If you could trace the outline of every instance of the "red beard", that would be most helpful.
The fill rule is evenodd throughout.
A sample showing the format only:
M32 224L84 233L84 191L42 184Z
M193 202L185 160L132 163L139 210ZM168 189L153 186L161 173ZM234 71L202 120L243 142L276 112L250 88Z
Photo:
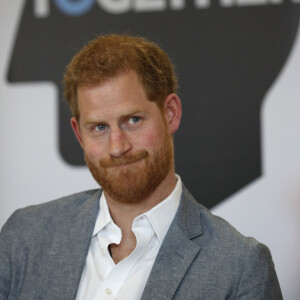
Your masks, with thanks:
M160 145L150 153L144 149L134 154L121 156L120 158L110 157L101 159L97 165L91 162L85 154L85 160L94 178L108 195L115 200L125 203L132 203L141 201L151 194L165 178L170 170L173 160L173 149L171 139L167 132L166 133L165 138L162 144Z

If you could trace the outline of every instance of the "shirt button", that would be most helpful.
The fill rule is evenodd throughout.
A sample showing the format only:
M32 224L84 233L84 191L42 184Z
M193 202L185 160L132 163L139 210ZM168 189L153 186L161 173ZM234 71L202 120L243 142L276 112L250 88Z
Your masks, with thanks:
M105 251L102 247L101 249L101 253L104 257L105 255Z
M107 288L106 287L105 292L107 295L111 295L112 293L111 289Z

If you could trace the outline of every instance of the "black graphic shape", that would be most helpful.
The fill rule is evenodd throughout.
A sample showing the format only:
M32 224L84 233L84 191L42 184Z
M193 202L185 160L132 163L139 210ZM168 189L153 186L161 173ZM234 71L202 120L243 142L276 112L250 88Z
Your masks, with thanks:
M299 20L299 5L287 3L257 7L244 7L222 8L214 1L209 9L195 9L193 1L186 1L186 7L179 11L166 10L162 12L144 13L129 12L125 14L113 15L102 10L96 3L87 14L75 17L65 16L51 1L50 14L47 18L36 18L33 14L33 1L26 1L22 17L14 46L8 73L8 81L15 82L53 81L60 91L58 115L59 129L59 149L62 156L70 165L84 165L82 152L69 126L70 113L62 100L61 80L64 69L71 58L83 45L83 43L100 34L107 33L127 33L143 35L159 43L170 55L175 64L179 75L180 93L183 104L183 119L181 128L175 136L176 169L188 187L200 202L209 207L213 206L261 175L260 122L261 105L265 94L280 71L288 55L294 40Z

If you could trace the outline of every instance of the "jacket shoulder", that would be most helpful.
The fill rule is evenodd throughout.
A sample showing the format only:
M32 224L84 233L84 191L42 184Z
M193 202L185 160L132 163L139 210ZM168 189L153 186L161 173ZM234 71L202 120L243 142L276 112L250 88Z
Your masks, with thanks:
M196 201L185 187L183 190L183 206L186 215L185 220L190 223L189 226L197 235L193 234L192 241L201 247L202 256L207 257L211 261L217 262L218 260L225 261L230 265L232 269L242 269L250 262L266 262L271 265L273 264L270 252L267 246L259 242L255 238L245 236L224 219L215 215L209 210L201 204Z
M201 239L205 241L205 245L206 244L218 245L218 247L227 247L231 249L235 247L239 248L256 247L259 243L257 240L251 237L247 237L241 233L229 223L221 217L214 215L211 211L201 204L195 200L195 199L184 186L183 191L183 199L181 209L186 215L184 219L189 221L189 228L194 228L195 231L197 227L201 227L196 232L200 233Z
M236 299L282 299L282 296L273 260L269 248L252 237L247 237L242 234L226 221L219 217L214 215L206 209L202 209L202 214L203 224L206 228L206 232L211 232L210 239L210 251L209 258L218 257L222 259L216 259L217 265L226 260L227 269L223 270L226 276L236 277L235 283L237 284L236 295Z
M215 249L235 258L236 259L240 258L241 262L245 264L245 259L252 259L262 257L269 257L270 252L268 247L258 241L253 237L246 236L241 233L233 226L228 222L222 218L213 214L212 212L200 204L198 204L200 209L201 220L201 224L203 229L203 238L207 244L211 246L211 249Z
M76 271L79 277L85 261L86 255L90 241L95 220L99 209L100 190L92 190L75 194L45 203L20 209L13 213L3 227L0 234L0 299L18 298L21 287L24 299L35 299L40 298L42 285L46 275L47 282L51 283L55 282L55 268L67 270L74 276L73 272ZM52 261L66 262L61 266L50 261ZM52 291L56 288L54 284Z
M14 212L3 226L2 231L14 231L15 234L22 235L30 234L30 232L34 230L39 231L50 226L59 226L63 223L66 223L76 217L81 213L97 205L97 200L100 200L101 191L96 189L81 192L66 196L44 203L38 205L34 205L19 209ZM17 231L13 230L17 227Z
M202 286L208 286L212 279L215 282L213 290L207 289L207 294L216 293L231 295L233 299L282 299L280 288L271 254L267 246L259 242L254 237L246 237L225 220L215 215L197 201L184 189L183 203L181 211L185 211L185 215L190 217L180 218L189 222L188 228L193 228L190 238L193 243L197 244L200 250L190 269L190 273L194 280L204 282ZM194 291L199 292L196 287ZM216 296L214 299L222 298Z

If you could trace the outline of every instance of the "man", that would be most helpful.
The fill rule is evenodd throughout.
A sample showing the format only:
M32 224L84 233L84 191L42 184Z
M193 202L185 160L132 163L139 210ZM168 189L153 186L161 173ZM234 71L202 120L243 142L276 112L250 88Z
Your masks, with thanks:
M179 126L181 115L181 102L176 93L177 82L173 67L167 55L155 44L138 37L115 35L107 35L93 40L76 55L68 66L64 77L65 97L73 113L71 125L78 140L84 151L85 159L92 174L103 189L95 191L87 191L37 206L26 208L15 212L2 229L0 243L0 299L233 299L282 299L280 289L269 250L254 239L244 237L222 219L216 217L194 200L175 173L173 146L173 136Z

